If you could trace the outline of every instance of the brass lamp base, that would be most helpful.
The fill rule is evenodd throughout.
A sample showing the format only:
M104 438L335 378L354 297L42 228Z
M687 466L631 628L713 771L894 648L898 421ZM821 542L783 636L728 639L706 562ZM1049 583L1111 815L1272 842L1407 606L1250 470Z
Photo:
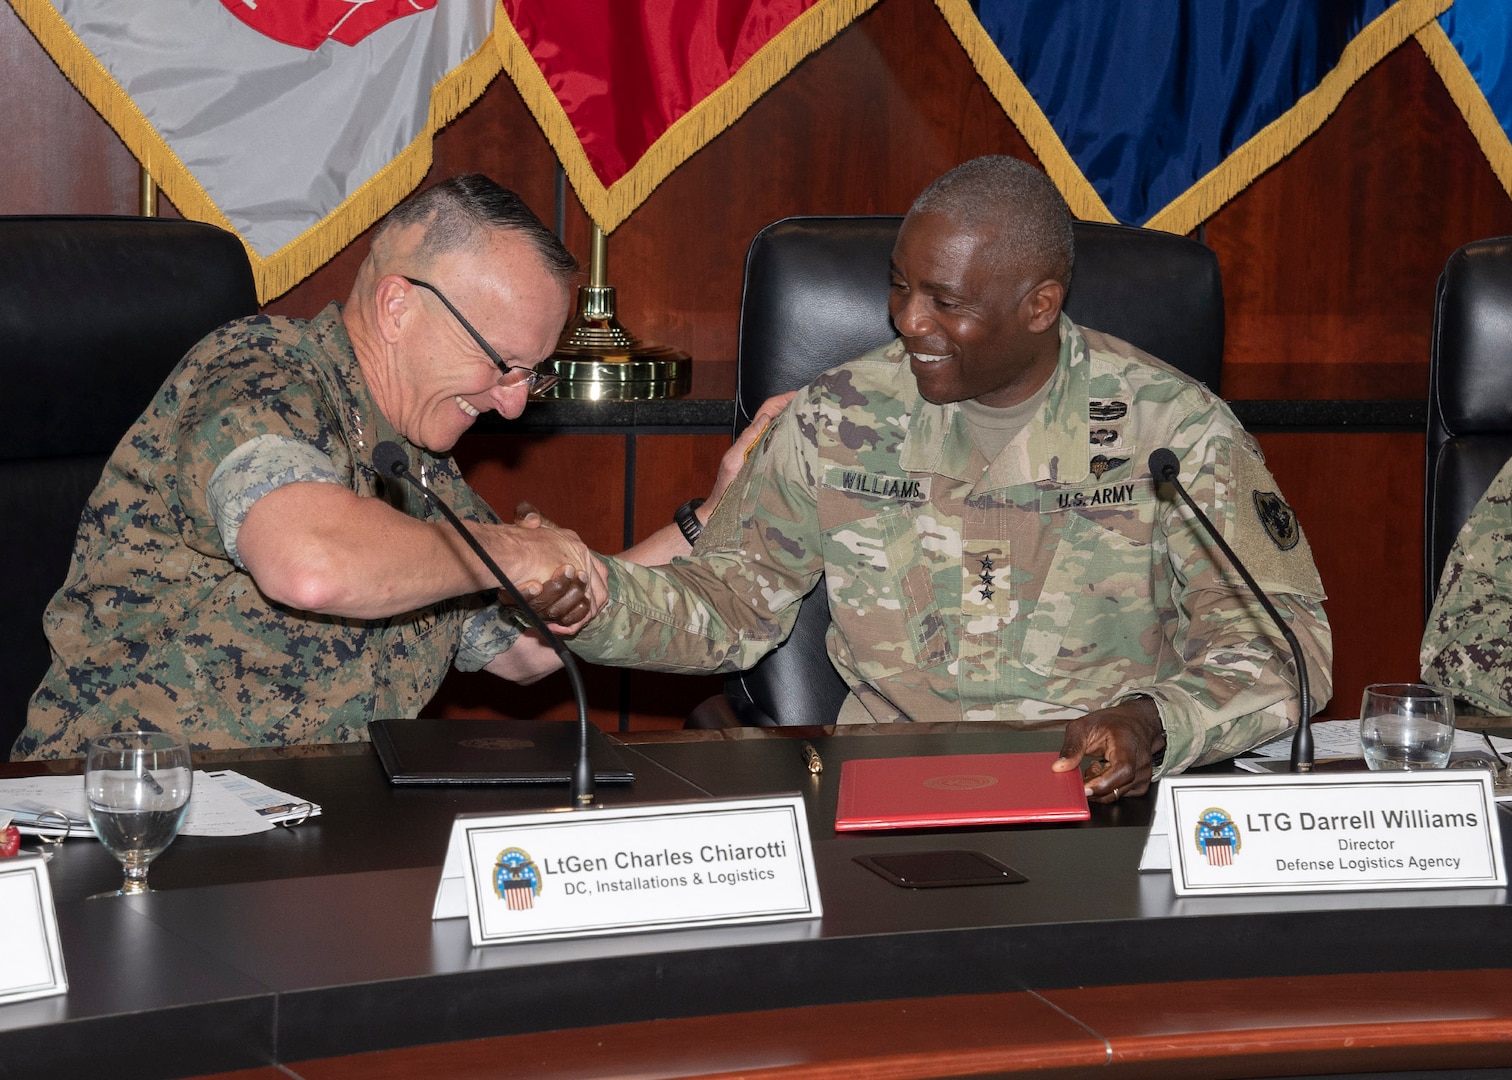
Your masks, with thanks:
M577 313L543 368L557 373L559 381L540 396L545 399L642 400L674 397L687 392L691 385L691 360L687 354L669 347L643 344L615 319L614 287L589 285L579 287Z

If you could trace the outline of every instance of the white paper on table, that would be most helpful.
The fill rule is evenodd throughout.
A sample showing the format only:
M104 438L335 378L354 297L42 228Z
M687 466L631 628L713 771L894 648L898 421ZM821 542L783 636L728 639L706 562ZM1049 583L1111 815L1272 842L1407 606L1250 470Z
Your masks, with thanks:
M180 831L183 835L216 836L248 835L273 829L280 816L263 816L256 807L238 796L242 789L257 789L256 798L264 802L276 795L275 802L292 803L292 798L234 773L210 773L197 769L187 815ZM13 813L17 827L23 832L57 836L58 826L49 827L49 818L36 819L44 811L61 811L70 817L69 837L89 837L93 835L88 823L87 806L82 775L40 776L0 780L0 811ZM239 782L227 787L227 777Z
M24 833L57 836L61 823L54 816L44 816L38 827L36 818L48 811L60 811L68 816L70 823L69 836L93 837L89 826L83 780L81 775L63 776L37 776L0 780L0 809L13 814L13 824Z
M180 835L209 836L230 836L247 835L271 830L275 825L259 814L205 771L196 770L188 811L180 830Z
M1311 726L1314 744L1314 760L1361 757L1359 720L1342 720L1314 721ZM1246 755L1270 759L1290 759L1294 731L1288 731L1274 740L1248 751ZM1486 742L1481 733L1456 729L1452 752L1486 750ZM1512 752L1512 739L1491 736L1491 742L1502 754Z
M215 781L249 807L260 817L274 824L292 823L297 825L310 817L321 815L320 805L296 797L231 770L219 770L207 774Z

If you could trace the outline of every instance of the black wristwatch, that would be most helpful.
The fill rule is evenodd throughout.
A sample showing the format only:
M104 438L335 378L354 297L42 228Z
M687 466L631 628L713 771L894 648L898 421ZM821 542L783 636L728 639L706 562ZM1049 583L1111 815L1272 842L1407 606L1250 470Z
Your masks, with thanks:
M703 526L694 512L706 502L703 498L694 498L680 506L674 513L674 520L690 546L695 544L703 530Z

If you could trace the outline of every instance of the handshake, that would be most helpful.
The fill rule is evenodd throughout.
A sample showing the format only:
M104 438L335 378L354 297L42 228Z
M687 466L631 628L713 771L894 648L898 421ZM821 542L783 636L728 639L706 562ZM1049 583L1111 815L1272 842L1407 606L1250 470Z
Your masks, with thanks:
M557 632L572 634L599 612L607 601L607 579L603 565L572 530L560 528L545 518L529 503L521 503L516 509L515 528L509 531L514 546L507 560L501 562L532 610ZM512 598L501 592L500 599L505 604L513 603Z
M574 532L557 527L526 502L516 507L515 525L497 530L510 544L500 560L534 611L555 630L571 635L601 611L607 600L607 576L603 562L592 554ZM701 510L700 521L706 520L747 462L758 440L794 397L790 392L770 397L759 408L749 424L722 457L713 487ZM688 543L676 525L668 524L656 533L617 556L623 561L648 566L663 565L688 552Z

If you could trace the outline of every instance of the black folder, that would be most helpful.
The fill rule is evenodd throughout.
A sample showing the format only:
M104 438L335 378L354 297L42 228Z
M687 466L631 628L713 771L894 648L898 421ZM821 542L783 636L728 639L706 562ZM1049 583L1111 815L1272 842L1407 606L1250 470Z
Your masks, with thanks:
M576 722L525 720L386 719L369 722L369 736L393 785L490 785L569 784L572 767L577 760L579 728ZM634 782L634 774L625 768L619 749L595 727L589 726L589 749L597 784L624 784Z

